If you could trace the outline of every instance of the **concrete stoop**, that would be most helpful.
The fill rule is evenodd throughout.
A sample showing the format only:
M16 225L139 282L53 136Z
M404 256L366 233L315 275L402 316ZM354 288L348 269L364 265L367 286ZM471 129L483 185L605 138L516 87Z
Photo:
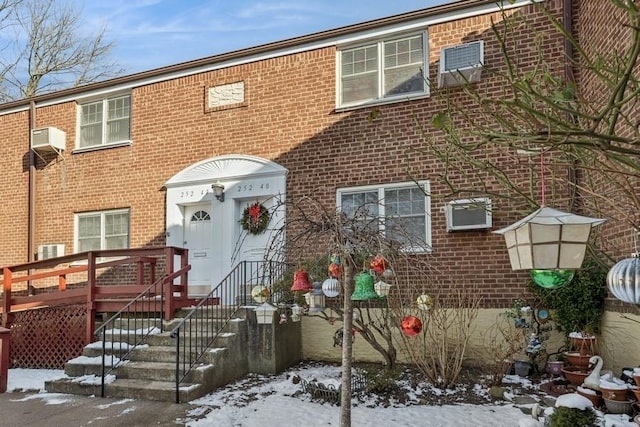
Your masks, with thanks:
M124 361L105 379L104 397L114 397L176 402L176 352L175 339L170 337L169 331L149 336L144 345L136 347L129 355L128 360ZM179 402L186 402L200 397L220 387L245 376L248 372L248 363L237 355L247 354L247 325L245 319L233 319L216 339L212 347L206 351L199 362L179 385ZM45 382L45 390L49 392L101 396L102 359L100 346L93 344L84 348L82 357L70 361L65 364L65 373L68 378ZM203 338L201 333L187 335L187 340L193 340L195 347Z

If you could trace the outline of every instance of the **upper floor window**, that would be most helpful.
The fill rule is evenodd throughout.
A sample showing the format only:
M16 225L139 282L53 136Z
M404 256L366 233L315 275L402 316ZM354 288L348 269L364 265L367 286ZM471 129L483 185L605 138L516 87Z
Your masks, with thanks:
M356 223L352 229L363 230L380 233L387 239L397 242L406 250L427 251L431 249L431 237L429 183L424 181L418 184L412 182L406 183L391 184L384 186L372 186L338 189L338 200L339 210Z
M97 147L130 141L130 95L124 95L83 104L80 107L80 126L78 148L84 148Z
M119 249L125 249L129 247L129 209L120 210L100 211L76 214L76 244L77 252L83 252L96 250Z
M339 51L339 76L338 80L340 84L338 106L343 107L362 104L381 100L405 98L410 95L424 95L428 91L425 76L426 68L425 32L418 34L400 38L380 41Z

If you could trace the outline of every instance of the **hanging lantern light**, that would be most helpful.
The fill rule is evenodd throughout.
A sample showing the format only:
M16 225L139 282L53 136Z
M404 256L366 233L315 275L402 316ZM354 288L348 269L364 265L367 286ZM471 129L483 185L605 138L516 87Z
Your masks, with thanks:
M330 298L337 297L340 292L340 283L338 279L334 278L327 278L322 284L322 290L325 295Z
M392 285L389 284L381 280L374 284L374 289L377 295L381 297L385 297L389 295L390 289Z
M426 311L430 310L433 305L433 301L431 297L429 295L423 294L418 297L416 301L419 309L425 311Z
M351 296L351 300L365 300L378 299L380 298L375 291L374 286L374 280L372 276L367 272L361 272L356 276L355 283L355 290Z
M294 304L291 308L292 313L291 316L291 320L294 322L299 322L301 319L302 309L298 304Z
M420 319L414 316L407 316L402 319L401 323L401 327L402 331L405 335L410 337L418 335L422 330L422 323Z
M592 227L599 225L605 221L604 219L592 218L559 211L555 209L543 206L528 216L507 227L494 232L504 236L511 264L513 270L574 270L581 267Z
M309 294L309 312L320 312L324 311L325 307L325 296L322 289L322 282L313 282L313 290Z
M640 305L640 253L634 253L631 258L624 259L615 264L610 270L607 275L607 285L610 292L618 299L631 304Z
M273 324L274 314L277 310L277 308L269 303L265 302L259 306L254 309L256 316L258 324Z
M270 289L267 287L260 285L256 285L258 286L253 287L251 291L251 297L258 303L262 303L268 300L270 296Z
M290 291L309 291L313 289L313 288L310 282L308 273L304 270L301 269L294 272L294 276L293 285Z

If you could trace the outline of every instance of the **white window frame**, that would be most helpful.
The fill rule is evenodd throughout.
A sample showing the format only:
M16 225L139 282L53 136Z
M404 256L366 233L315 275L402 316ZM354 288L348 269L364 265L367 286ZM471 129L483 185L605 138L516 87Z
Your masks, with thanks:
M423 30L416 32L390 35L380 39L359 43L356 45L346 45L339 48L336 54L336 110L347 109L356 107L405 101L409 99L415 99L429 96L430 86L428 79L429 72L428 51L428 39L427 30ZM395 95L385 96L384 92L385 70L385 59L384 44L388 42L404 39L416 38L418 36L422 37L423 56L422 61L422 72L424 79L424 91L420 92L412 92ZM374 45L377 47L377 70L378 74L377 83L377 97L366 100L360 100L352 102L343 102L342 71L342 52Z
M112 214L127 214L129 218L129 226L127 230L127 242L126 247L117 249L127 249L130 247L131 227L130 219L131 221L130 209L116 209L112 210L107 210L76 213L74 216L74 253L79 253L79 242L80 238L79 233L79 219L83 217L95 216L100 215L100 250L106 250L105 216Z
M130 145L131 141L132 109L132 98L130 93L119 93L119 94L103 98L88 100L78 104L77 111L77 126L75 152L89 151L117 146ZM107 131L109 119L108 117L109 107L109 101L119 99L129 97L128 135L128 138L121 140L111 142L107 142ZM102 117L101 121L102 133L100 143L92 145L81 147L82 129L83 125L82 120L82 111L83 107L98 103L102 103Z
M380 218L379 225L380 231L384 233L386 215L385 208L385 190L393 190L413 188L414 189L419 189L424 193L425 219L424 241L425 245L415 246L406 245L401 249L406 252L423 253L430 253L432 249L431 203L430 194L430 181L422 181L416 182L411 181L405 182L375 185L341 188L337 189L336 194L336 205L339 212L342 212L342 196L345 195L377 191L378 197L378 217Z

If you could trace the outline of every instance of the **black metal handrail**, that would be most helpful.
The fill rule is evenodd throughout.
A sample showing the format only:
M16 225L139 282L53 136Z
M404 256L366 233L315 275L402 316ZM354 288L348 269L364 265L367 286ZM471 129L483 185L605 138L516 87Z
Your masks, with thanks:
M180 385L206 352L216 340L240 307L247 305L251 302L251 296L246 290L258 285L268 286L282 277L286 268L286 263L274 261L242 261L206 296L172 329L170 336L176 340L176 368L175 372L176 392L176 403L180 403L179 393Z
M128 359L129 354L138 346L143 343L148 336L162 332L164 328L165 284L171 286L174 279L182 275L192 267L189 265L169 275L165 275L154 282L101 325L95 332L95 337L102 342L101 397L105 397L105 378L124 361ZM120 328L115 328L116 322L121 322ZM107 343L107 331L112 335Z

